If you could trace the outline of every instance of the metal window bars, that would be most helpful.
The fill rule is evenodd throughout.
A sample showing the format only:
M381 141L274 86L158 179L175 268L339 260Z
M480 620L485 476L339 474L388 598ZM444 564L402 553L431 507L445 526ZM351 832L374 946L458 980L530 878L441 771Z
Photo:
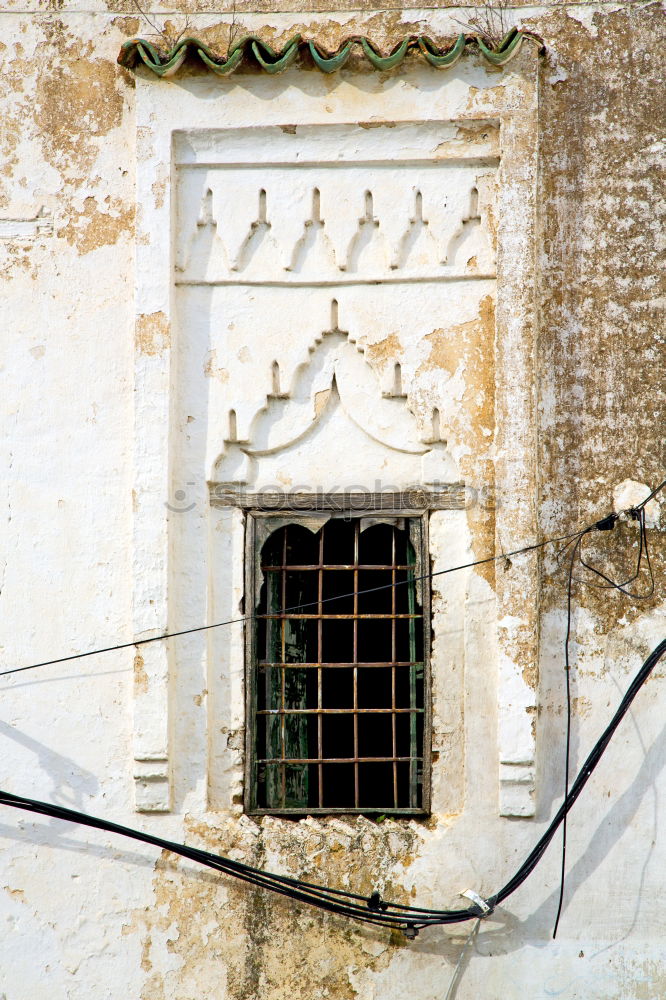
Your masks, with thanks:
M297 522L284 524L269 536L260 553L261 585L253 645L250 754L251 812L311 814L345 812L422 814L424 810L424 743L426 735L426 678L424 648L424 614L417 595L417 554L402 519L366 526L360 518L333 518L316 531Z

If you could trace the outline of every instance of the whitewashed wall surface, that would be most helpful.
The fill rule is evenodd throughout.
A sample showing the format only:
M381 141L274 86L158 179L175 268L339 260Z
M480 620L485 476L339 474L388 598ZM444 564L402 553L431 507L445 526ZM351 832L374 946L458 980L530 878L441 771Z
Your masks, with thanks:
M1 672L121 644L120 649L0 676L1 790L65 806L294 877L424 907L453 908L468 887L488 898L510 878L560 807L565 779L567 553L558 546L503 556L637 504L666 476L661 428L666 420L663 275L658 258L664 213L658 83L665 22L661 4L568 4L419 8L326 10L317 3L180 3L142 13L133 0L4 1L1 19L2 105L0 207L4 533L0 552ZM646 683L569 818L564 909L553 941L562 851L557 837L533 875L470 934L473 923L424 930L413 942L398 931L356 925L201 869L169 853L100 831L0 805L0 1000L200 1000L432 1000L436 998L654 1000L666 995L665 955L664 659ZM327 498L347 493L370 496L365 516L377 515L381 496L400 496L394 515L422 517L430 647L423 815L258 815L248 807L248 664L250 524L266 499L284 518L297 497ZM666 495L648 504L645 528L655 585L644 600L574 582L570 609L571 775L575 775L647 654L666 636ZM489 17L536 35L501 68L469 48L452 68L435 69L414 51L396 69L375 71L359 58L328 76L301 59L278 75L246 67L223 79L191 57L169 78L115 62L122 42L142 36L165 51L184 28L222 57L233 40L252 32L278 49L296 32L332 51L346 37L366 35L385 53L407 34L444 40L490 28ZM626 580L638 555L638 525L626 519L585 541L587 554L608 574ZM633 587L645 595L650 580L645 567ZM134 642L193 628L169 641Z

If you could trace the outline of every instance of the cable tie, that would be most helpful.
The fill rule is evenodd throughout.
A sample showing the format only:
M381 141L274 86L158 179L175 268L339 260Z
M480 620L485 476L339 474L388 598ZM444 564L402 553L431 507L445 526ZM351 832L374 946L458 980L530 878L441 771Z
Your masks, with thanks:
M491 914L494 908L474 890L469 888L458 894L462 897L468 898L479 910L479 917L483 918Z
M414 940L418 935L418 928L412 924L410 924L403 928L402 929L405 937L410 940Z
M383 900L379 892L375 889L367 901L368 910L376 911L386 911L389 904Z
M594 528L601 531L608 531L613 529L616 521L618 520L619 515L616 513L612 513L606 517L595 522Z

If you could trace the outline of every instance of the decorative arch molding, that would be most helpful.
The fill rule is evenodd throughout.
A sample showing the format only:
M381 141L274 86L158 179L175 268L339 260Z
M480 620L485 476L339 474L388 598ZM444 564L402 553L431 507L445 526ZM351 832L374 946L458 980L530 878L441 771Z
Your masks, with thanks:
M283 391L279 362L273 361L271 390L266 396L266 402L251 419L247 439L239 440L235 409L229 410L229 432L212 473L211 494L219 497L221 488L260 491L298 483L301 490L308 479L312 492L323 493L360 484L377 492L398 492L421 486L447 489L460 481L459 471L440 434L439 411L434 408L427 427L419 427L403 390L401 365L395 362L390 388L383 390L360 345L352 333L339 327L338 301L331 300L331 326L310 343L307 360L297 366L288 389ZM367 482L371 471L373 482Z

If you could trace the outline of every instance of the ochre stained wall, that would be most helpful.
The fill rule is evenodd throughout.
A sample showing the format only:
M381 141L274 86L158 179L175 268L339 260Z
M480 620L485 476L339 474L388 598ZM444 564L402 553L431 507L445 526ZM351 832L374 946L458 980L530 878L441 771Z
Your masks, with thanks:
M158 555L134 533L136 465L148 468L155 455L136 455L135 356L160 358L171 332L159 303L135 327L137 164L150 158L147 132L137 128L135 74L115 63L121 43L133 35L156 38L133 2L5 2L0 17L0 56L3 80L0 179L5 527L0 562L2 670L131 640L143 565L148 573ZM663 282L663 8L660 4L557 4L541 7L517 4L504 15L544 39L545 54L538 57L538 150L534 358L535 448L529 500L541 537L564 534L611 511L614 490L627 479L655 487L664 477L665 388ZM500 818L497 785L497 666L494 641L496 576L511 581L512 563L476 570L437 597L464 603L469 657L454 684L464 749L455 759L461 807L418 822L341 818L295 822L243 817L238 799L230 812L209 808L206 762L210 750L192 721L206 707L207 689L183 677L170 736L176 794L172 812L137 815L133 790L133 712L152 681L150 656L129 649L0 678L1 786L212 849L254 864L365 893L379 886L386 898L448 908L468 885L487 895L501 887L529 851L562 799L565 718L563 652L566 618L565 574L549 550L535 568L539 661L526 664L525 684L537 693L532 717L537 747L534 818ZM291 905L138 844L4 808L0 817L0 996L162 1000L296 998L421 1000L444 996L471 926L425 931L415 942ZM556 942L550 938L559 888L558 840L528 882L484 923L460 967L455 997L650 1000L664 995L665 876L663 665L640 694L570 819L565 910ZM646 654L666 635L664 498L648 533L656 591L642 602L590 587L574 590L572 770L581 764ZM302 4L189 5L189 31L223 52L229 39L253 31L279 46L297 30L332 48L346 35L365 34L386 50L408 31L450 38L482 8L319 10ZM495 411L497 386L481 356L494 331L493 302L484 298L478 316L456 330L469 351L459 420L478 440ZM589 542L589 552L626 575L637 550L635 525L624 523ZM462 516L474 558L499 550L491 514L475 506ZM456 326L433 319L421 378L436 368L449 375L457 360L441 331ZM342 84L371 93L377 74L353 66L324 80L333 103ZM270 99L294 108L304 70L294 67L274 80ZM141 85L186 92L204 71L189 64L168 81L141 75ZM152 21L176 34L186 25L180 3L148 12ZM492 461L477 462L473 450L460 458L461 475L491 481ZM174 491L190 487L167 469L165 495L154 497L156 509L185 500ZM395 350L389 335L370 344L369 359L379 372ZM210 743L242 753L242 732L219 726ZM195 608L181 579L177 623L186 627ZM169 188L169 164L155 172L155 200ZM243 82L210 78L210 100ZM457 67L432 73L432 89L458 78ZM386 87L397 87L401 68L378 75ZM211 378L222 378L224 358L208 358ZM140 419L162 421L147 405ZM169 664L177 678L178 649Z

